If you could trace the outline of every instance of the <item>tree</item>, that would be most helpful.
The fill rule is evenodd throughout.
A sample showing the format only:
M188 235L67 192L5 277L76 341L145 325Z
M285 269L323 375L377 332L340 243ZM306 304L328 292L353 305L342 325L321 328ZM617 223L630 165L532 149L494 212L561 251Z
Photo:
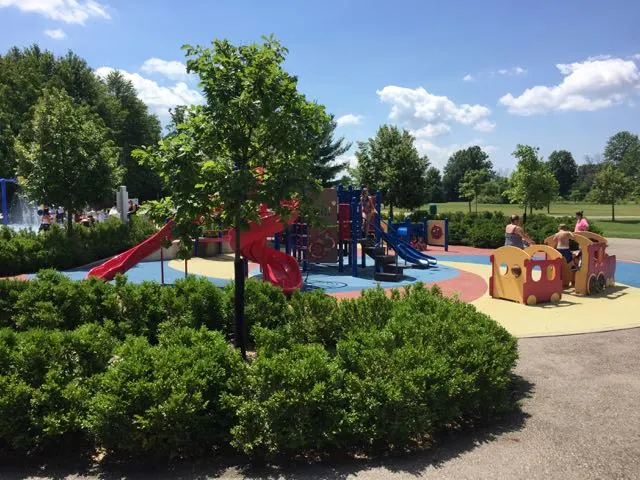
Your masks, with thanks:
M469 212L471 212L471 202L475 199L475 209L477 214L478 208L478 198L482 190L489 178L489 172L485 169L478 170L471 170L466 172L459 186L458 190L461 197L467 199L469 203Z
M612 163L608 161L595 176L594 180L593 187L588 197L590 200L611 205L611 219L615 222L615 206L617 202L625 198L632 191L633 185L629 178Z
M214 40L212 48L185 45L188 71L199 74L206 101L205 105L190 108L178 133L160 141L157 149L142 149L135 154L160 174L166 185L169 196L160 201L150 203L150 213L159 218L174 217L174 236L179 236L187 246L191 245L191 238L199 233L195 220L220 229L233 229L235 233L235 340L244 354L244 268L240 250L242 231L250 220L258 220L260 205L266 204L285 216L292 214L282 203L287 200L309 201L311 189L320 187L312 177L313 157L323 140L328 117L322 106L308 100L297 89L297 78L285 72L282 66L288 50L270 36L261 44L235 46L225 40Z
M624 173L629 177L634 179L636 182L640 181L640 141L638 143L630 147L625 153L622 158L620 162L620 170Z
M449 159L444 169L443 184L445 196L448 201L458 201L461 197L458 190L461 181L467 171L486 169L492 177L493 175L493 166L487 154L478 146L473 146L468 148L456 151Z
M440 171L435 167L429 167L426 172L426 181L428 193L427 196L429 202L438 203L444 201L444 194L441 175Z
M516 169L512 175L510 181L510 187L507 194L511 202L522 205L526 213L527 206L531 214L534 209L541 208L547 206L548 209L551 201L557 194L558 183L553 175L538 155L538 149L527 145L518 145L512 155L519 159Z
M428 191L426 173L429 163L427 156L420 156L414 145L414 138L408 131L399 129L395 126L384 125L379 128L375 137L370 139L366 142L359 142L356 157L358 162L356 175L363 185L367 186L372 190L380 190L392 216L394 206L411 209L424 204Z
M117 166L118 149L108 137L109 132L99 117L91 112L87 106L74 104L72 99L64 91L53 88L44 91L35 107L32 121L28 133L24 132L16 142L16 151L18 155L18 173L25 178L23 187L31 198L44 203L64 206L67 213L67 230L70 235L72 229L72 213L83 208L88 204L103 202L114 194L121 173Z
M313 157L313 168L312 173L314 177L320 181L323 187L330 187L338 184L336 178L338 174L347 168L349 162L340 162L336 160L351 148L351 143L346 142L344 136L334 140L334 135L337 124L332 115L324 126L322 142Z
M153 115L149 114L146 104L139 99L131 82L124 78L120 71L112 71L104 80L107 95L115 100L111 117L113 121L111 126L114 141L120 149L120 163L124 168L124 182L132 194L143 200L158 199L162 189L160 178L149 167L141 165L131 156L131 152L138 147L156 144L160 137L161 128L158 119Z
M561 150L559 151L553 151L550 155L547 164L550 170L553 174L558 182L559 195L567 199L578 178L578 167L571 153L565 150Z
M621 131L612 136L608 141L604 153L604 161L613 163L617 167L621 167L622 162L625 155L630 149L637 147L640 142L638 136L627 131Z
M570 194L569 198L573 201L583 201L592 188L595 176L601 167L601 158L599 154L595 156L585 156L585 163L578 166L577 173L577 180Z

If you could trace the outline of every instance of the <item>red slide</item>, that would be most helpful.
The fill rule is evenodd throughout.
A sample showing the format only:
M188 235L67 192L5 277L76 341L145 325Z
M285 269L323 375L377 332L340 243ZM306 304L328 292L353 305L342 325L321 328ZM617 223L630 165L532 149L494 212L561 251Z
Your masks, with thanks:
M279 216L263 209L260 223L250 222L249 230L242 232L240 240L242 256L251 261L261 265L264 279L281 288L285 293L289 294L302 287L303 280L296 258L266 246L266 238L282 230L283 222ZM233 247L235 243L234 232L230 231L230 243ZM294 217L288 220L293 223Z
M171 220L166 224L156 233L138 245L108 260L104 263L91 269L88 273L85 278L96 277L106 281L110 281L118 274L122 274L134 266L152 253L159 249L166 238L170 238L173 220Z

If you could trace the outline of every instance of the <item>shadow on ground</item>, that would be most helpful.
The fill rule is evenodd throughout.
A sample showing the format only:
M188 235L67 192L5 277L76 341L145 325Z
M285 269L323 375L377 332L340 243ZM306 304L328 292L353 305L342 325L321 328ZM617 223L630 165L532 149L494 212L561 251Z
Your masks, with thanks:
M320 460L281 459L270 464L258 466L252 464L244 457L211 459L194 463L181 463L169 465L148 464L125 467L107 462L98 463L89 456L78 456L73 459L67 457L42 460L28 464L17 462L5 469L0 468L0 478L5 479L96 479L105 480L128 479L132 480L153 479L194 480L219 478L268 480L285 479L344 480L351 475L382 467L393 473L399 472L416 477L429 468L439 468L448 462L479 446L493 441L501 437L507 441L520 442L518 433L523 429L529 415L519 409L501 417L490 424L463 428L443 432L434 437L429 447L374 457L361 456L333 456ZM512 395L518 403L534 395L534 385L522 377L514 376Z

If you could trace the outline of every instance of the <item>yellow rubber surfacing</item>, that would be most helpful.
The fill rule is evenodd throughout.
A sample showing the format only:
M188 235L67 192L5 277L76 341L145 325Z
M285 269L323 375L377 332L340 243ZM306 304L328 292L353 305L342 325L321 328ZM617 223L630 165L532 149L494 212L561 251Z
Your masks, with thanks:
M505 300L492 298L487 291L484 295L471 303L480 311L490 316L516 337L552 336L599 332L629 328L640 327L639 315L632 313L640 311L640 289L616 283L616 286L599 295L593 296L585 296L564 292L559 304L546 303L533 306L528 306ZM466 263L441 261L440 264L477 274L488 282L492 266Z
M232 280L234 277L234 254L224 254L209 259L196 257L189 259L187 263L187 273L194 274L215 278ZM184 272L184 260L175 259L168 262L168 266L173 269Z

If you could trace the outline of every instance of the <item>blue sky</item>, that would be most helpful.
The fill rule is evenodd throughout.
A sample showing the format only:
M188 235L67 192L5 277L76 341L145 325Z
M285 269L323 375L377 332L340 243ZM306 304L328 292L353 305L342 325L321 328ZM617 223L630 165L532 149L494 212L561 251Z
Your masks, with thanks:
M273 33L291 50L285 67L299 77L299 90L323 104L340 120L339 133L352 141L367 140L382 123L395 123L414 132L419 150L427 154L435 166L442 168L453 150L477 143L487 150L497 169L513 169L514 161L510 154L518 142L538 146L545 157L555 149L566 148L582 163L585 155L601 154L608 137L620 130L640 131L640 33L638 29L640 2L575 0L526 2L502 1L466 2L327 0L321 2L287 1L235 1L0 0L0 50L37 43L61 55L71 48L102 75L114 68L123 70L152 110L165 120L167 109L176 104L202 102L196 79L185 74L181 44L206 44L214 38L227 38L236 44L258 41L261 35Z

